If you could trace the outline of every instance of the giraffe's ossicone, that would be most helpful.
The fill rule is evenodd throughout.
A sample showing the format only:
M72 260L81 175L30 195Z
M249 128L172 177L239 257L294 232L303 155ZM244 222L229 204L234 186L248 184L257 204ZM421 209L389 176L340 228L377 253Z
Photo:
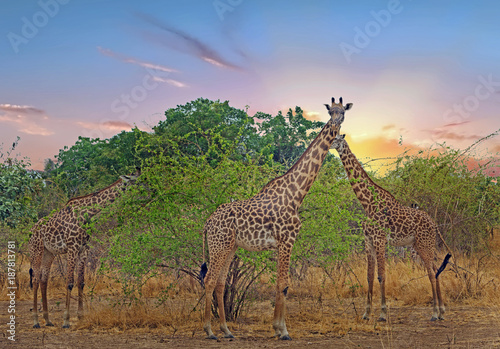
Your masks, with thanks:
M113 184L97 192L87 195L70 199L63 208L47 217L40 219L31 230L32 235L29 240L29 247L31 267L30 272L30 285L33 289L34 304L33 313L34 328L39 328L37 297L39 284L41 290L43 315L46 326L53 326L48 316L47 293L47 285L50 274L51 265L56 255L67 254L66 306L63 318L63 328L69 328L70 324L70 312L69 312L71 293L74 283L74 271L76 266L77 272L78 302L78 318L83 317L83 294L85 265L87 256L89 236L82 226L92 217L99 213L101 209L115 200L129 184L134 183L140 174L139 169L133 176L122 176Z
M332 104L327 106L330 119L295 164L283 175L272 180L256 195L246 200L233 202L221 205L206 221L204 229L209 252L208 272L203 267L200 276L206 274L204 282L206 293L205 298L204 329L209 339L217 339L211 328L210 320L212 296L215 289L219 311L220 327L226 337L233 337L227 326L225 317L223 293L229 266L238 247L253 251L277 250L278 270L276 289L276 299L273 324L276 336L284 340L290 339L285 322L285 298L289 285L288 275L291 251L301 225L298 210L305 196L311 187L336 136L344 119L344 112L351 108L352 104L343 105L342 98L337 104L332 97Z

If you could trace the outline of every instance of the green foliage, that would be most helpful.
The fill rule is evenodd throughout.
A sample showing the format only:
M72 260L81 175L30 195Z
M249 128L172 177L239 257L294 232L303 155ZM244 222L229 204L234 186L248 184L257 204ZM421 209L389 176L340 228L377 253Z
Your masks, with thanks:
M30 164L28 160L11 157L11 155L17 146L19 139L18 137L10 149L5 153L0 151L0 186L0 220L11 227L15 227L22 223L29 222L36 218L36 211L32 203L34 193L40 185L40 177L36 172L28 170Z
M254 154L258 151L257 142L258 138L254 124L254 119L248 116L245 111L229 106L229 102L211 101L207 99L200 98L184 105L169 109L165 113L166 119L154 127L155 135L161 138L163 143L167 144L172 140L176 141L180 151L187 155L197 156L202 155L207 156L209 163L215 167L220 160L218 152L213 152L213 146L221 142L228 142L232 144L238 144L239 148L231 155L240 159L244 158L247 154Z
M115 181L118 176L127 173L133 172L133 169L140 164L140 160L136 156L135 149L136 141L144 132L136 128L129 132L123 131L107 140L93 139L83 137L79 137L77 142L69 148L66 146L58 152L56 167L50 171L50 179L67 193L68 197L72 197L88 193L105 187ZM49 166L51 162L46 162Z
M149 134L136 128L129 132L122 132L107 140L81 138L72 146L60 150L56 162L47 160L42 182L33 172L27 171L30 163L0 154L0 208L1 232L11 234L14 226L19 226L19 236L24 236L33 219L44 217L64 205L68 198L97 191L115 181L119 175L133 172L137 165L143 169L137 186L132 186L116 203L105 208L97 219L87 222L86 227L92 236L91 243L105 251L101 270L116 271L125 295L133 300L146 280L160 273L181 272L197 277L204 256L202 237L203 226L208 217L223 203L250 198L272 179L284 173L303 153L324 123L306 120L300 108L273 116L259 112L250 118L245 111L231 107L228 102L212 101L200 98L185 105L167 110L164 119ZM453 247L473 251L480 248L491 227L499 224L500 208L500 188L480 171L470 172L464 152L442 147L441 152L431 151L411 156L403 153L385 177L375 180L404 204L416 203L436 220L447 240ZM364 214L338 159L329 155L300 210L302 227L293 249L292 271L313 265L329 270L354 251L362 249L363 237L360 227ZM239 249L231 265L225 291L225 306L228 319L235 319L244 307L248 289L261 273L275 270L275 251L251 252Z
M361 206L357 200L345 175L342 165L339 160L335 159L331 161L326 161L310 191L306 197L300 209L302 224L301 230L293 250L293 260L296 266L307 263L326 268L330 267L337 261L347 258L350 253L363 246L363 234L360 224L364 216Z
M259 145L259 149L264 149L269 148L268 152L273 155L273 161L285 164L289 164L298 159L309 145L312 140L316 137L320 128L324 126L323 122L307 120L304 116L301 108L296 107L294 112L290 108L287 113L285 118L280 111L276 116L259 112L253 117L262 120L258 126L258 132L260 136Z
M465 152L447 147L442 147L438 150L429 150L426 154L422 151L415 155L404 154L397 159L394 169L388 173L384 179L385 185L399 200L408 205L415 203L423 210L429 213L437 223L441 232L452 248L473 252L482 247L490 233L492 227L500 223L500 188L490 178L484 174L484 167L478 164L474 170L469 169L468 163L471 159Z

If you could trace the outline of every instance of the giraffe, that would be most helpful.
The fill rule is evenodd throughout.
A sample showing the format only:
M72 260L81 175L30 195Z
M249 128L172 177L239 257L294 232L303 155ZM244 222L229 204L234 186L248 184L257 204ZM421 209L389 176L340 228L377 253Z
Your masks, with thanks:
M225 318L223 294L226 278L230 264L238 247L252 251L277 250L278 264L275 307L273 325L277 338L284 340L290 340L285 321L285 299L289 286L288 273L292 248L301 226L298 210L305 196L311 187L330 148L332 142L337 134L344 119L344 113L352 107L351 103L344 105L341 98L338 104L333 97L331 105L326 105L331 118L293 166L283 175L272 180L256 195L246 200L236 201L219 206L206 222L204 228L204 247L206 237L209 253L209 264L208 271L204 262L200 276L203 280L204 275L205 292L204 329L209 339L218 339L212 331L210 322L212 298L214 290L216 294L220 321L220 328L226 338L234 338L227 326Z
M41 328L38 319L37 296L38 286L40 285L42 300L43 315L46 326L54 326L49 319L47 303L47 285L52 263L56 255L67 254L66 306L63 318L63 328L70 328L70 315L69 311L71 291L74 285L74 269L77 264L78 308L78 319L83 317L83 301L84 271L88 248L87 243L90 237L82 226L85 222L98 213L102 208L115 200L127 186L135 182L141 171L139 171L131 176L123 176L111 185L97 192L87 195L70 199L63 208L48 217L40 219L31 230L32 234L29 241L29 246L31 267L29 271L30 275L30 285L33 289L34 300L33 311L34 328Z
M385 294L385 249L387 241L396 246L411 246L421 258L427 270L432 289L433 301L433 313L430 321L443 320L445 309L442 299L438 276L444 269L452 254L447 254L441 266L437 269L434 261L436 236L439 232L436 224L427 213L416 208L402 205L388 192L375 183L368 175L350 149L345 139L345 135L337 135L332 145L338 152L354 192L368 217L362 224L365 236L365 242L368 264L368 291L365 312L362 319L368 319L371 312L375 266L376 263L378 270L378 276L381 292L381 314L378 321L386 321L387 315L387 310Z

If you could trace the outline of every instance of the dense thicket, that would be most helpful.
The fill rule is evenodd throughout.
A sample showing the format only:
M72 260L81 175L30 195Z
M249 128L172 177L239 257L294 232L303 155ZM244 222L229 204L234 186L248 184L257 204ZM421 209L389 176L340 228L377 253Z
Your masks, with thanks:
M167 110L164 118L149 133L136 129L120 133L107 140L80 138L73 146L62 148L54 161L48 161L43 179L27 170L28 163L11 159L8 152L0 165L0 183L1 189L0 217L3 232L20 240L23 231L25 241L30 224L63 205L68 198L98 190L115 181L119 175L133 172L138 165L143 169L139 184L129 190L123 198L105 209L88 227L95 249L104 250L102 268L112 267L128 295L136 295L145 279L172 270L196 276L203 257L201 232L205 220L222 203L249 198L260 190L268 181L285 172L304 151L324 123L306 120L300 107L275 116L259 113L251 117L244 111L232 107L226 102L198 99L190 103ZM405 204L416 203L437 221L446 240L453 248L471 252L481 248L492 226L499 224L500 208L500 189L480 169L470 172L466 165L468 154L444 147L413 155L403 154L397 158L383 177L374 179ZM300 209L303 225L292 255L292 272L298 277L312 264L327 270L354 251L363 249L363 236L360 227L364 214L350 187L341 164L335 156L329 155L326 160L315 183ZM255 253L239 250L231 267L227 292L228 317L237 317L250 286L262 272L275 268L274 252ZM20 228L14 231L9 228L16 225Z

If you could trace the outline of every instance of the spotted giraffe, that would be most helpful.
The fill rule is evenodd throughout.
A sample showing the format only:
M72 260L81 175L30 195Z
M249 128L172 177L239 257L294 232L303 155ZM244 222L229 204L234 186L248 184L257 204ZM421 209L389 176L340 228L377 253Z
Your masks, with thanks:
M67 254L67 281L66 306L63 318L63 328L69 328L70 324L69 320L70 316L69 312L71 291L74 285L74 270L77 263L78 309L78 318L83 317L83 301L84 271L88 248L87 243L90 237L82 226L89 219L98 213L104 207L115 200L128 185L135 182L140 173L129 176L120 176L119 180L107 187L97 192L87 195L70 199L63 208L48 217L40 219L32 229L32 234L29 242L30 260L31 264L30 273L30 285L33 289L34 300L33 311L34 328L41 328L38 319L37 294L39 284L41 290L43 315L46 326L54 326L49 319L47 303L47 285L52 263L56 255Z
M433 312L431 320L443 319L445 308L442 299L438 276L445 268L451 255L447 255L439 269L435 266L435 246L438 227L428 214L420 210L402 205L388 192L375 183L368 175L350 149L345 139L345 135L337 135L332 145L338 152L354 192L369 218L362 224L365 236L365 241L368 263L368 291L366 309L362 319L368 319L371 312L375 263L378 268L378 278L381 290L381 314L378 321L386 321L387 315L385 292L385 256L386 244L388 240L393 246L412 246L421 258L427 270L432 289L433 301Z
M273 324L276 336L283 340L290 340L285 321L285 299L289 285L288 273L292 248L301 226L298 210L305 196L313 184L334 139L337 134L344 119L344 112L350 109L352 104L343 105L342 98L338 104L333 97L331 105L325 104L329 112L330 119L295 164L283 175L272 180L256 195L246 200L233 202L221 205L207 220L204 227L204 235L207 241L209 253L209 262L208 273L202 265L202 276L206 271L205 284L205 295L204 329L209 339L218 339L212 331L210 321L212 296L215 289L219 311L220 327L226 338L234 338L227 326L225 318L223 295L226 278L231 261L238 247L251 251L277 250L278 258L278 271L276 289L276 299Z

